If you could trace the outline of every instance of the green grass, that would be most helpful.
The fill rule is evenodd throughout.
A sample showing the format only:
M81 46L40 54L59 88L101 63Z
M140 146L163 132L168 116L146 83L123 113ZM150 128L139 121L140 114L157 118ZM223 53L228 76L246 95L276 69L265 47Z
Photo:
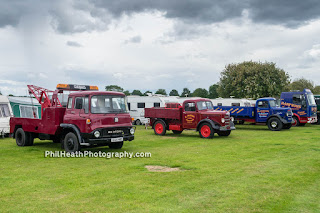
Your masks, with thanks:
M154 135L153 130L144 130L142 126L137 129L135 141L125 143L121 151L134 152L152 152L152 158L117 159L91 158L44 158L44 150L56 151L61 150L59 145L48 141L35 140L34 147L17 147L13 139L0 139L0 212L142 212L268 212L320 212L320 126L310 125L277 132L269 131L266 126L237 125L237 130L233 131L229 137L219 137L215 135L214 139L201 139L196 131L186 131L177 136L169 132L163 137ZM158 165L174 167L180 167L183 171L163 173L146 171L144 165ZM83 149L93 151L118 151L109 150L106 146L92 149Z

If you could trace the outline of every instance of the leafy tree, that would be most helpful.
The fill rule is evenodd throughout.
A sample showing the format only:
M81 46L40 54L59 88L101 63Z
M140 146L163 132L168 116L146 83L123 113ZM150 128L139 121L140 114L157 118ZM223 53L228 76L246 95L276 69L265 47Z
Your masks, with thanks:
M198 97L207 98L208 96L208 91L206 89L202 88L197 88L197 90L196 88L192 94L193 97Z
M127 90L126 89L123 93L127 96L131 95L129 94L131 93Z
M148 96L148 93L151 93L152 95L152 92L148 90L142 95L147 96Z
M132 90L134 91L130 94L134 95L143 96L142 92L139 90Z
M179 96L179 94L177 90L173 89L172 89L169 94L171 96Z
M214 84L210 86L209 89L209 93L208 97L211 99L214 99L219 97L218 91L217 91L219 86L218 84Z
M275 63L269 62L262 63L260 62L247 61L237 64L230 64L225 67L221 74L218 91L219 96L226 97L234 96L237 98L252 98L256 99L261 97L278 96L289 86L290 80L288 73L281 69L277 67Z
M305 89L309 89L313 91L314 89L314 85L313 81L305 79L306 78L298 78L300 79L296 79L289 85L289 89L292 90L296 90L303 91Z
M313 93L317 95L320 95L320 85L316 86L315 86L313 90Z
M105 87L106 92L107 91L111 91L122 92L125 90L123 88L117 85L109 85Z
M155 94L167 95L166 90L164 89L158 89Z
M187 88L183 88L183 90L180 97L187 97L185 96L189 97L191 95L191 91Z

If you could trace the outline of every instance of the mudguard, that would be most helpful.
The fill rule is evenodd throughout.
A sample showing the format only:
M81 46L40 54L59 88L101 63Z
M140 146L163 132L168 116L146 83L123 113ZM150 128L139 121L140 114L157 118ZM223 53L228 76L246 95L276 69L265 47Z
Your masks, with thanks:
M278 118L283 124L287 124L292 122L289 122L277 114L272 114L274 115L270 115L267 120L267 121L271 118L277 117L275 118Z
M76 125L72 124L69 124L61 123L60 126L61 127L64 129L72 129L76 135L80 144L81 145L83 141L82 142L82 138L79 130Z
M199 128L202 123L207 122L211 124L212 128L216 130L220 130L220 126L213 121L207 118L206 118L202 120L197 124L197 126L196 130L199 131Z

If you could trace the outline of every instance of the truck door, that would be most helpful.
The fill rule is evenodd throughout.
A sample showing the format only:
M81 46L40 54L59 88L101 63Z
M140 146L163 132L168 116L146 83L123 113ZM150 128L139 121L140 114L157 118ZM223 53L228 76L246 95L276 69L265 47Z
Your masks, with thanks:
M193 129L197 127L198 119L198 114L196 106L197 105L193 102L186 102L184 106L183 116L182 121L183 119L183 128L188 129Z
M88 97L76 97L74 101L74 105L73 109L70 110L70 113L73 115L69 117L70 121L69 123L75 124L74 125L78 126L81 132L86 132L86 128L87 124L86 123L87 119L89 119L89 108Z
M257 109L256 116L256 122L266 123L267 122L267 118L268 118L271 112L269 111L271 110L269 106L269 104L267 100L260 100L262 101L258 101L256 111Z

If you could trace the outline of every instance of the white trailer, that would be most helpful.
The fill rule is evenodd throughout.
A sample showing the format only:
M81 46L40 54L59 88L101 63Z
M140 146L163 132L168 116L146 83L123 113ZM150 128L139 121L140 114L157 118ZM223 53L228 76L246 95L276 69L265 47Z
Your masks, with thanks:
M247 99L228 98L227 98L219 98L215 99L211 99L212 102L214 106L246 106L248 107L255 106L255 100Z
M159 107L165 107L166 102L167 103L173 103L181 102L180 98L177 96L171 96L155 95L151 95L147 96L128 96L128 106L130 113L131 117L134 118L133 123L137 125L144 124L148 123L148 119L144 117L144 109L146 108Z
M14 116L13 115L11 107L8 99L6 96L0 95L0 135L3 136L4 136L10 133L10 117Z

